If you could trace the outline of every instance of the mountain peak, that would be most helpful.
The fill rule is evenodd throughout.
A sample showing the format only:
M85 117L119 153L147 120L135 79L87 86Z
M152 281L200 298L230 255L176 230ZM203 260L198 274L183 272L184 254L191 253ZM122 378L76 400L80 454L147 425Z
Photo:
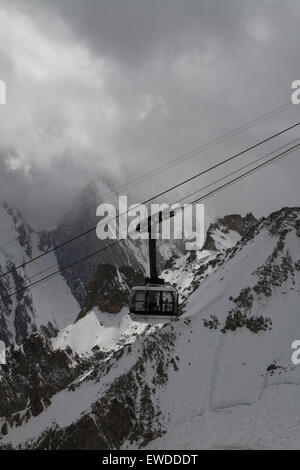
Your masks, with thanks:
M237 214L226 215L222 218L217 219L217 222L211 223L207 231L206 239L202 250L217 251L229 248L235 245L238 240L242 237L254 226L258 223L258 220L254 217L252 213L248 213L245 217Z

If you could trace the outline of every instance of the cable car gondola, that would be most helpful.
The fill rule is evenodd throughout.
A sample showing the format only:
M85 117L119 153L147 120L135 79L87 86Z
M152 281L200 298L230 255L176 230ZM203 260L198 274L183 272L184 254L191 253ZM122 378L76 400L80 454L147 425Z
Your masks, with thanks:
M149 245L150 278L145 280L145 285L136 286L132 288L130 297L129 310L130 316L133 321L149 323L164 323L175 320L179 317L178 294L177 289L173 286L164 282L164 280L158 277L156 263L156 239L151 239L151 216L148 220Z
M174 321L178 316L178 295L177 291L173 286L166 284L156 284L150 283L143 286L136 286L132 288L130 303L130 315L133 320L138 322L161 323L165 323L169 321Z

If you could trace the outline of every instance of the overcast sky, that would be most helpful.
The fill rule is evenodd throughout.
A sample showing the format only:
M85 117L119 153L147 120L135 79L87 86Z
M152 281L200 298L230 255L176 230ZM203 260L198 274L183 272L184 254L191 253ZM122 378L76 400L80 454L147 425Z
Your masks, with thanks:
M300 79L300 0L25 0L0 0L0 78L7 84L7 105L0 105L0 199L15 202L32 223L38 225L68 209L73 198L96 176L111 175L123 183L159 166L290 101L292 80ZM260 216L285 205L299 205L299 181L300 159L299 152L209 200L208 209L213 214L253 211ZM137 201L177 182L276 131L300 120L300 105L291 107L286 111L169 170L137 187ZM246 163L299 135L299 130L244 157L239 161L181 190L187 193L225 174L237 165Z

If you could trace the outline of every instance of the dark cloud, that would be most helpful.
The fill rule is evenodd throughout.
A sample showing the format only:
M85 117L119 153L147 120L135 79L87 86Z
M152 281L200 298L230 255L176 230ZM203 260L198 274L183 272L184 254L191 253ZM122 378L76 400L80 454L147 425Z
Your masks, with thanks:
M123 181L127 181L259 116L290 101L292 80L299 79L299 35L300 5L297 0L250 0L241 2L237 0L151 0L54 0L50 2L38 0L0 0L0 77L8 83L8 105L0 109L1 176L4 182L1 186L0 198L11 198L26 211L46 220L47 215L67 206L72 197L97 174L109 173ZM300 169L298 154L233 189L210 201L209 207L212 212L256 210L260 214L287 204L296 204L299 197L297 177ZM167 186L218 160L266 135L299 119L299 108L294 108L171 170L139 187L141 194L151 195L157 187ZM28 207L24 194L30 195ZM201 183L206 184L210 179L202 179ZM256 152L250 158L261 155Z

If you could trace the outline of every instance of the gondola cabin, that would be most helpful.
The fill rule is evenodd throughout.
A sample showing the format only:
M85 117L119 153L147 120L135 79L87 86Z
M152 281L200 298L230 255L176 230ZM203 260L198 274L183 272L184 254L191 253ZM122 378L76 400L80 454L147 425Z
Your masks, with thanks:
M138 322L155 323L164 323L176 320L179 316L178 303L178 293L175 287L167 284L147 284L145 285L132 287L129 309L131 319Z

